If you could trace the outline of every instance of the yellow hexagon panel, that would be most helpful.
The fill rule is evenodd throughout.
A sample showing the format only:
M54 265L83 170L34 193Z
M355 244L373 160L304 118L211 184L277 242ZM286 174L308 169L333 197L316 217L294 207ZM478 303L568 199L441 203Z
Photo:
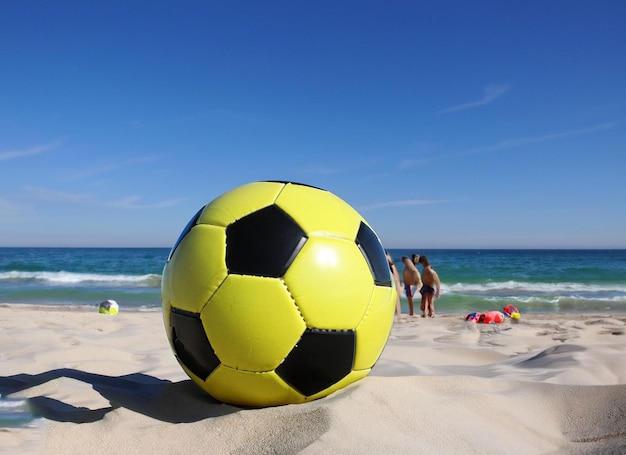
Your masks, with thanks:
M226 403L249 406L273 406L291 403L302 403L306 399L279 378L275 372L257 373L239 371L220 365L213 373L204 384L199 384L202 388L215 398Z
M235 221L253 212L273 204L276 198L285 185L283 183L271 182L254 182L234 189L223 194L215 199L209 204L205 208L202 214L198 219L198 223L207 224L211 224L225 227Z
M332 193L318 189L301 185L287 184L276 200L276 204L292 216L304 230L308 234L322 232L326 235L335 236L347 239L354 240L358 231L362 218L359 213L344 201Z
M250 276L229 275L211 299L201 314L201 318L214 351L223 364L234 369L250 371L268 371L278 367L300 338L306 327L304 321L281 279Z
M353 369L358 370L372 368L380 356L388 339L394 319L396 296L396 290L392 287L382 287L376 286L367 313L357 328L356 333L356 355Z
M367 369L365 370L352 370L349 374L339 381L334 384L330 387L314 395L306 397L306 401L310 401L318 399L327 396L332 393L341 389L365 377L370 373L371 369Z
M227 273L224 259L226 252L226 233L223 227L199 225L193 227L181 241L169 262L167 263L163 272L163 282L161 287L164 292L163 303L168 302L173 306L182 310L198 313L224 279Z
M374 285L370 270L361 252L354 242L336 238L310 237L289 268L284 278L287 285L309 327L336 330L354 329L365 314L369 304Z
M163 304L168 303L177 308L192 312L199 312L227 275L225 260L226 239L224 228L215 226L201 225L196 225L186 235L176 249L172 257L164 269L162 290L164 291Z

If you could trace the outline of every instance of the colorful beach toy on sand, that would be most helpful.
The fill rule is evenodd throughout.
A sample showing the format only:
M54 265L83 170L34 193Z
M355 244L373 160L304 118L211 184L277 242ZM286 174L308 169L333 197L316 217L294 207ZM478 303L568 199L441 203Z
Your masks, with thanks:
M483 314L484 317L482 321L479 321L486 324L493 323L502 323L504 320L504 315L502 312L498 311L489 311Z
M480 318L482 315L482 313L477 312L473 312L466 315L465 318L466 321L478 322Z
M505 317L503 313L499 311L489 311L484 313L474 312L468 314L465 318L466 321L471 321L477 323L482 323L486 324L493 323L502 323Z
M504 314L509 317L513 319L518 319L522 316L518 309L514 306L510 304L506 305L503 309Z

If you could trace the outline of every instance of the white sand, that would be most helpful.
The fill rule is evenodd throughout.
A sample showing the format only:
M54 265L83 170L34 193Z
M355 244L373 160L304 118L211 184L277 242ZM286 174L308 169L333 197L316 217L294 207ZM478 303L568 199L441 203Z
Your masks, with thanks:
M21 305L0 305L0 393L7 398L28 398L33 410L46 418L37 418L28 427L0 428L0 454L30 453L61 454L309 454L405 454L474 454L626 453L626 315L523 315L518 324L480 325L464 322L461 316L446 315L431 319L405 317L396 321L386 349L370 376L326 398L305 404L261 409L244 409L215 402L188 379L169 349L160 313L124 313L112 316L66 308L54 309Z

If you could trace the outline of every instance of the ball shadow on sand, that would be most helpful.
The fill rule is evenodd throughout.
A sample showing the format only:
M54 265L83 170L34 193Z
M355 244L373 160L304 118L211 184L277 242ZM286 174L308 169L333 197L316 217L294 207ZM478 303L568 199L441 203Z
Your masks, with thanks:
M19 374L0 378L0 394L4 396L22 391L59 378L71 378L89 384L110 403L109 407L94 409L79 407L45 396L39 396L27 399L31 411L35 417L41 417L60 422L85 423L99 421L110 411L122 407L165 422L176 423L189 423L233 413L243 408L227 405L215 400L201 390L190 380L181 381L175 383L139 373L115 377L85 372L73 369L56 369L35 375Z

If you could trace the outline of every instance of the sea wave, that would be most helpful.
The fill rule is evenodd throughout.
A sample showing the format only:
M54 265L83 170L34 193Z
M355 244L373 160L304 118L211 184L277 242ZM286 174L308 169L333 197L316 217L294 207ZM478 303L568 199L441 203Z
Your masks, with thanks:
M24 284L33 283L51 286L73 286L106 285L130 287L160 287L161 281L161 275L157 274L151 274L137 275L81 273L61 271L57 272L45 271L10 271L6 272L0 272L0 282L19 284Z
M16 409L22 409L27 406L27 402L23 399L16 399L8 398L0 396L0 411L4 411Z
M8 428L25 426L31 423L34 418L27 400L23 399L17 399L2 397L0 394L0 427Z
M449 293L475 295L515 295L519 296L532 295L570 295L574 296L578 294L600 294L604 295L617 293L626 295L626 284L610 283L594 284L567 282L547 283L508 281L502 282L470 283L457 283L450 285L442 284L442 293Z

